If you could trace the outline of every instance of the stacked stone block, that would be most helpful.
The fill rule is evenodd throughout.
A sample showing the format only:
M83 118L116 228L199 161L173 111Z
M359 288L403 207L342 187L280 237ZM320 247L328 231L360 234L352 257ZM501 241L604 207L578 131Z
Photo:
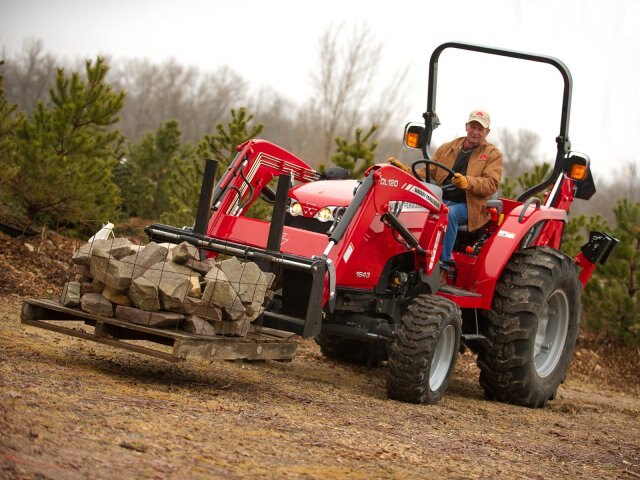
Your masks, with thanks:
M199 250L185 242L178 245L150 243L144 246L137 246L125 237L106 240L97 240L82 246L72 257L74 279L64 285L60 301L65 307L78 308L89 313L156 328L180 328L193 334L247 336L251 322L255 321L264 310L264 304L272 295L274 275L262 271L257 264L232 257L224 260L200 259Z

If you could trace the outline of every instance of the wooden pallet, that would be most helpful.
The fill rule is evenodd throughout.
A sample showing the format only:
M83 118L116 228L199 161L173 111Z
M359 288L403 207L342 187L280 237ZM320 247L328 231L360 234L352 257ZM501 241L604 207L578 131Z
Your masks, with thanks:
M247 337L237 337L197 335L173 329L162 329L143 326L116 319L90 314L78 309L68 308L53 300L29 298L22 303L21 320L23 324L41 328L149 355L169 361L178 361L193 357L203 358L209 360L235 360L239 359L256 360L293 360L297 349L293 333L252 325ZM172 347L171 354L167 351L133 343L130 341L144 341L166 346ZM92 330L64 325L63 322L83 322Z

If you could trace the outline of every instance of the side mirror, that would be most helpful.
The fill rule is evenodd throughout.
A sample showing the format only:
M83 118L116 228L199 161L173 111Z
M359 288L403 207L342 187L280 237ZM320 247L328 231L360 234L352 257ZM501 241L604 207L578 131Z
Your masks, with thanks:
M405 147L416 149L421 149L424 143L425 129L423 125L414 122L410 122L405 126L403 139L403 143Z

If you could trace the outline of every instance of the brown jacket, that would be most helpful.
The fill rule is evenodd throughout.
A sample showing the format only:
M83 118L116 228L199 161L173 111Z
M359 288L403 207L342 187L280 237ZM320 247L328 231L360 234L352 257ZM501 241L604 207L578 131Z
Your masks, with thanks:
M476 148L471 155L468 164L466 176L468 181L468 186L466 190L466 197L469 215L468 224L468 230L472 231L481 227L491 218L487 208L486 201L498 190L502 174L502 153L493 145L486 142ZM460 137L439 147L433 157L434 160L450 168L453 167L465 137ZM437 184L441 184L450 173L442 169L432 166L430 171Z

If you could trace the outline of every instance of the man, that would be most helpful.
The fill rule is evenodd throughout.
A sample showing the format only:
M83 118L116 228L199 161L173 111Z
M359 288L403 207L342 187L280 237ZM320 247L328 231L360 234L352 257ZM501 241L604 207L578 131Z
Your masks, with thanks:
M431 166L430 171L431 181L441 185L453 184L458 188L443 193L443 200L449 208L448 225L443 242L441 257L441 266L446 270L453 270L455 265L452 259L452 252L459 225L467 224L469 231L478 230L491 218L487 206L487 201L498 189L502 174L502 155L498 148L487 142L486 138L490 131L490 116L486 111L475 110L470 113L466 125L466 136L458 138L439 147L433 157L434 160L452 169L456 173L450 180L444 181L450 173L444 169ZM426 169L417 172L424 178Z

